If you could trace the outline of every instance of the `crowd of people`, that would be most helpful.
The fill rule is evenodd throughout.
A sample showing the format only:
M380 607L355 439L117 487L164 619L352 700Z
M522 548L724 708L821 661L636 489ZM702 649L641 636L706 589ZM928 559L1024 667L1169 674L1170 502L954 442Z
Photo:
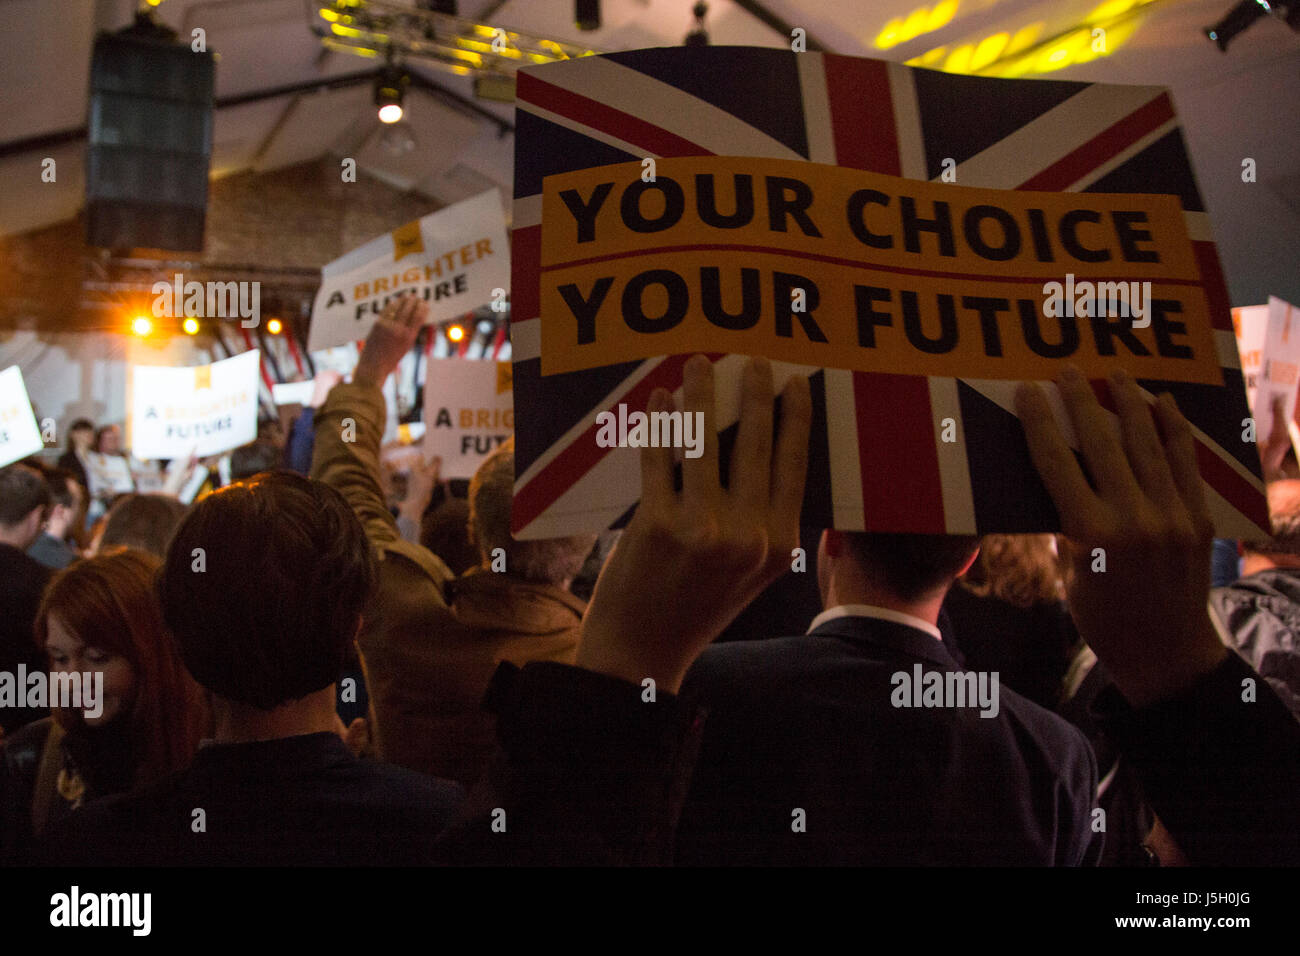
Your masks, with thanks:
M0 697L0 853L6 861L81 864L787 864L1238 865L1300 863L1300 649L1300 480L1271 475L1272 538L1241 543L1240 578L1211 590L1212 531L1189 426L1168 395L1151 406L1123 372L1108 381L1119 428L1078 371L1066 366L1057 382L1079 445L1071 450L1038 386L1022 385L1016 403L1030 455L1061 516L1061 535L938 536L855 532L801 526L811 412L808 383L794 377L777 396L768 362L751 358L744 371L737 436L727 469L720 468L712 364L701 355L686 363L681 408L705 416L704 454L675 462L671 448L641 449L642 502L621 534L521 542L510 536L513 444L492 453L465 487L420 461L396 478L385 465L383 384L426 320L426 305L409 297L389 303L348 382L327 375L281 448L269 437L232 455L230 482L182 504L173 493L103 496L86 456L120 454L120 439L79 420L57 468L26 461L0 469L0 671L103 675L94 709ZM650 396L650 411L675 407L662 388ZM86 520L97 493L105 515Z

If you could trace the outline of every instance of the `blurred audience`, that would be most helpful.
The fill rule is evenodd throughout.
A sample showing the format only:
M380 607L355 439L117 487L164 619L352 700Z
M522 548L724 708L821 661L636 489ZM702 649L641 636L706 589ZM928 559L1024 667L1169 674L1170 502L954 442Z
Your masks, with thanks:
M83 488L89 488L89 480L86 469L86 454L93 450L95 442L95 430L93 422L85 418L78 418L70 424L67 434L67 448L57 461L58 467L70 471Z
M51 499L48 485L40 471L25 464L15 463L0 469L0 672L18 675L20 666L31 672L43 669L44 657L32 642L32 630L43 592L52 571L25 553L39 537ZM26 724L45 716L49 710L40 706L29 707L16 701L12 706L0 706L0 727L6 736Z
M1269 539L1241 541L1242 577L1230 585L1213 589L1210 596L1211 611L1226 641L1267 680L1295 715L1300 718L1300 480L1284 479L1268 484L1268 502L1273 534Z
M84 519L88 503L85 491L71 471L63 468L45 470L45 478L50 491L51 500L42 532L26 553L47 567L58 571L78 558L77 545L78 530L84 526Z

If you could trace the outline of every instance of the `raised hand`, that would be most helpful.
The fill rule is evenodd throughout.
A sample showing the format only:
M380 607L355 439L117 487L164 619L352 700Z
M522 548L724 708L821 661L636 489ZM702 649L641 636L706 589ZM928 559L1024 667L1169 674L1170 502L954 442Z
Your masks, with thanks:
M694 658L766 587L790 566L791 552L798 546L799 517L807 468L811 402L807 381L793 377L783 390L780 432L773 443L773 382L770 364L764 359L750 359L743 372L741 416L731 464L729 489L720 483L712 363L698 354L685 365L683 413L703 415L704 452L698 459L684 458L682 491L674 491L672 449L644 448L641 455L642 495L637 511L603 570L583 624L583 635L576 664L639 683L649 676L662 689L675 693ZM671 394L659 388L649 397L649 412L673 410Z
M428 320L428 306L424 301L412 295L405 295L389 301L367 338L353 376L353 383L381 388L387 378L396 368L402 357L413 348L419 330Z
M1080 632L1132 704L1139 706L1174 695L1219 664L1227 653L1208 616L1209 563L1213 531L1196 464L1193 432L1168 393L1155 403L1163 442L1140 389L1125 372L1113 373L1109 385L1120 418L1117 431L1087 382L1073 365L1057 380L1090 478L1084 474L1051 413L1040 387L1026 382L1017 390L1017 407L1035 466L1056 505L1068 543L1062 552L1071 567L1067 588L1070 609Z

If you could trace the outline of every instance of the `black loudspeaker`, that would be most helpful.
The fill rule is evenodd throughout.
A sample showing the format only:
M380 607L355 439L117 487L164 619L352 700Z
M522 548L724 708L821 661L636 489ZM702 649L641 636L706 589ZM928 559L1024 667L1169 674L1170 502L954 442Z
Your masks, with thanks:
M202 250L212 138L215 66L211 52L193 52L189 46L176 44L170 31L137 28L119 34L100 34L94 45L89 100L87 180L87 244L115 248L144 247L191 251Z

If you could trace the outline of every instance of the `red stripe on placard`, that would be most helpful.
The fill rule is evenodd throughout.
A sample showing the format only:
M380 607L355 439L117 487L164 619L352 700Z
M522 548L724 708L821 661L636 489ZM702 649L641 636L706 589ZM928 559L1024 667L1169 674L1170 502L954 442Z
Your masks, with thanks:
M945 511L927 377L859 372L853 374L855 408L865 525L869 531L946 534Z
M1205 291L1212 327L1219 330L1229 330L1233 328L1231 312L1231 302L1218 255L1215 243L1210 241L1193 241L1192 246L1201 277L1201 284Z
M1198 470L1202 478L1206 482L1234 508L1256 524L1266 534L1271 527L1266 497L1234 469L1211 447L1203 441L1197 439L1196 450Z
M510 292L511 302L511 323L537 318L540 313L540 253L541 225L512 229L511 240L512 285Z
M1223 457L1228 453L1220 450L1218 445L1194 435L1198 471L1203 481L1216 491L1232 507L1266 531L1270 526L1266 498L1255 486L1232 467ZM1118 413L1106 379L1092 379L1089 383L1100 405L1113 415Z
M517 75L517 100L522 104L532 104L582 126L608 134L657 156L713 155L710 151L657 125L597 101L550 84L529 73L522 72Z
M1163 124L1174 118L1173 106L1167 94L1162 94L1123 119L1115 123L1020 185L1017 189L1035 191L1063 191L1086 175L1114 157Z
M887 62L824 53L823 60L825 68L831 125L837 165L896 176L902 174Z
M611 450L596 444L595 436L598 429L593 418L592 423L514 495L511 532L518 533L550 507L558 497L574 485ZM626 404L630 410L645 410L651 391L660 386L672 392L682 385L684 365L692 354L668 356L629 390L614 399L614 408L619 403ZM720 353L705 353L709 360L715 362L724 356Z
M542 273L629 258L676 255L685 252L706 251L739 252L776 255L883 273L944 279L1032 284L1040 287L1048 276L1002 275L986 273L968 273L887 265L860 259L822 254L792 249L782 249L752 244L696 243L683 245L638 248L550 264L540 268ZM1152 280L1163 284L1185 286L1200 286L1201 279L1182 279L1158 277ZM1106 274L1089 274L1089 281L1130 281L1125 274L1117 271Z

